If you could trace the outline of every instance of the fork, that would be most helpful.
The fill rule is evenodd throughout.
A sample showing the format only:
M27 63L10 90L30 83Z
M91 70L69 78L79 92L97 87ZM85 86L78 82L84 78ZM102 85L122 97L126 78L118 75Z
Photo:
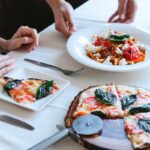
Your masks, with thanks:
M82 70L85 68L81 68L77 70L73 70L75 71L71 70L63 69L59 67L52 65L48 64L38 61L25 58L24 60L33 64L44 67L48 68L55 69L62 72L63 74L67 75L71 75L77 73Z
M77 70L71 71L73 70L67 70L60 68L56 68L65 74L66 75L71 75L79 72L80 71L81 71L85 68L81 68Z
M71 75L79 72L83 70L85 68L81 68L77 70L71 70L63 69L59 67L47 64L49 65L49 68L52 68L62 72L63 74L67 75ZM46 67L46 66L45 65L45 67ZM47 65L47 67L48 67L48 66Z

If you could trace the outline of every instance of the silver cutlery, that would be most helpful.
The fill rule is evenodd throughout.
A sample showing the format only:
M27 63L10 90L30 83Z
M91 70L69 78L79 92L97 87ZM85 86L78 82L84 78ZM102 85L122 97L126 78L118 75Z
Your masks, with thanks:
M70 135L75 139L78 141L79 139L79 135L93 135L98 133L102 130L103 124L103 122L101 118L97 116L93 115L90 114L90 115L81 116L74 120L72 127L66 128L59 125L55 126L60 129L59 130L59 131L53 135L47 138L35 145L28 149L29 150L46 150L48 147L53 145L60 141L66 137Z
M71 75L77 73L85 68L81 68L79 69L74 71L70 70L63 69L59 67L52 65L48 64L38 61L25 58L24 60L31 63L39 66L48 68L53 69L60 71L64 74L67 75Z
M15 118L11 117L7 115L0 115L0 120L2 121L10 124L16 126L29 130L32 130L30 131L34 130L34 127L22 121Z

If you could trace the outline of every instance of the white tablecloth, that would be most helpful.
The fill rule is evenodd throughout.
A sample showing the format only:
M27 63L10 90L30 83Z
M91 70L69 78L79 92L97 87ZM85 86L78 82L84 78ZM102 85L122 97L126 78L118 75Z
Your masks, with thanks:
M53 25L42 31L40 35L40 44L38 48L34 51L30 53L24 52L11 52L10 55L14 56L17 60L17 68L26 67L37 69L45 72L51 74L53 74L71 81L71 85L67 88L52 102L40 112L35 112L12 105L3 101L0 101L0 114L8 114L15 117L25 121L29 123L35 127L35 130L31 132L26 130L9 125L0 121L0 150L23 150L28 148L39 142L45 138L57 132L56 124L64 125L64 117L71 102L76 94L81 90L85 88L90 85L112 83L112 82L131 85L144 86L150 86L150 80L149 76L150 72L150 69L143 69L139 71L135 72L125 73L113 73L95 70L93 69L87 68L78 75L72 77L66 76L59 72L35 66L23 61L23 58L32 58L68 69L76 69L81 67L82 65L74 61L67 53L65 45L67 40L59 33L54 30L54 26ZM97 21L107 21L108 18L117 7L117 0L91 0L76 10L75 13L76 23L79 29L93 24L97 24ZM135 24L144 28L150 29L150 22L148 14L149 10L150 2L149 0L137 0L139 7L137 15L134 24ZM49 149L54 150L77 150L83 150L84 148L78 144L69 137ZM87 19L98 20L92 22Z

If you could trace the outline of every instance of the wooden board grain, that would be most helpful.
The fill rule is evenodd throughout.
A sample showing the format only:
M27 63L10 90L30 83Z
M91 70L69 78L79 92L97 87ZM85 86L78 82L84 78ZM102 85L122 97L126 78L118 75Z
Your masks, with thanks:
M84 146L89 149L94 150L108 149L111 150L133 150L132 146L126 135L125 131L124 130L124 126L123 119L118 119L114 120L108 119L110 120L104 120L104 124L101 135L94 137L89 138L85 137L80 137L82 141Z

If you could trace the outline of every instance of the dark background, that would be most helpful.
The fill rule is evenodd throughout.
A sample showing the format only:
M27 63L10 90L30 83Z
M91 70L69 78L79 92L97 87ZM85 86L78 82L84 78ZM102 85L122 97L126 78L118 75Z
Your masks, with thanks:
M39 32L54 22L54 19L53 14L50 8L45 1L46 0L0 0L0 36L7 39L11 38L11 37L19 27L23 25L27 25L31 27L36 28L38 32ZM75 8L87 1L88 0L66 0Z

